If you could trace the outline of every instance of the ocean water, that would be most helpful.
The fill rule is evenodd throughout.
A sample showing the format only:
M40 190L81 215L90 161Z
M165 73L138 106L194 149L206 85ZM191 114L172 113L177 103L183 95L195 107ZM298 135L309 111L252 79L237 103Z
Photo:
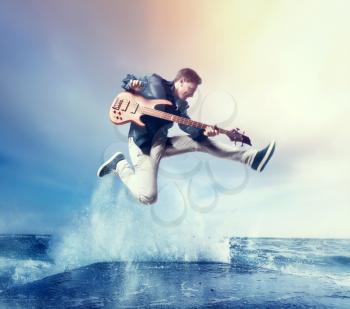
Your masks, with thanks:
M82 211L72 216L71 222L53 235L0 235L0 308L161 308L350 308L350 240L328 239L236 238L226 234L232 222L229 213L220 217L220 212L202 213L185 203L179 186L177 192L174 184L160 183L160 202L150 207L142 207L129 197L124 189L116 192L116 182L107 177L98 183L90 202Z
M56 240L49 235L0 235L0 308L350 308L350 240L328 239L244 238L231 238L229 242L230 258L229 262L191 261L135 261L129 262L106 260L78 265L63 266L53 259L50 248Z

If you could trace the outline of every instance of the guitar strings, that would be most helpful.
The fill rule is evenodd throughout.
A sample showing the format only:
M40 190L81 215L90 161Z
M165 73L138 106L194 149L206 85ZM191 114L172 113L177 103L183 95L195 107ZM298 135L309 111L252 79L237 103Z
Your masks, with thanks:
M137 105L137 103L140 107L141 112L143 112L148 115L152 116L159 117L159 116L164 119L175 122L203 129L211 125L209 125L202 123L186 118L175 115L165 112L157 110L144 106L143 106L138 103L134 101L131 101L133 106ZM231 133L229 132L231 131L220 128L216 128L218 129L220 133Z

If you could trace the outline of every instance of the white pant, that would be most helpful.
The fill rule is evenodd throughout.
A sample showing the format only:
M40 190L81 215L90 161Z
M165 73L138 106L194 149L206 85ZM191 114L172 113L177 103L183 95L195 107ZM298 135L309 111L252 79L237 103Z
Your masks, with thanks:
M167 137L163 138L155 139L152 145L151 150L149 155L144 154L134 142L133 138L129 138L129 151L133 166L133 169L126 160L119 161L116 168L118 174L123 182L134 196L142 203L146 204L150 204L155 202L157 198L157 177L159 165L161 158L189 152L198 151L208 153L218 157L248 164L255 155L257 151L255 149L241 150L218 141L215 141L209 138L201 142L197 142L187 135L177 136L168 138L171 145L166 145Z

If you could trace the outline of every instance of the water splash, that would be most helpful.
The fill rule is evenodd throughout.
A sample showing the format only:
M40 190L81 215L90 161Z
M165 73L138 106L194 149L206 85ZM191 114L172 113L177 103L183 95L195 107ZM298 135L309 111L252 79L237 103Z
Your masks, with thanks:
M181 207L189 207L181 204L181 195L176 193L173 186L161 185L160 199L157 204L149 206L143 206L129 197L125 189L117 189L113 178L106 176L98 185L92 197L91 203L84 214L79 216L59 235L55 237L50 252L57 265L63 265L67 268L80 266L102 261L124 261L128 262L149 261L182 261L187 262L191 261L230 262L229 241L218 229L209 228L206 216L187 209L186 216L182 222L177 225L162 226L154 220L154 213L155 209L164 216L176 215ZM151 207L156 207L152 211Z

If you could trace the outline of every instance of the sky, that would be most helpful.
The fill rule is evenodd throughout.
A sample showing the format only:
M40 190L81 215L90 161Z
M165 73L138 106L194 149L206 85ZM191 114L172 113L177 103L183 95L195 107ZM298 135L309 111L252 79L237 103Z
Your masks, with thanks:
M209 165L216 182L229 187L245 186L233 194L220 193L216 208L205 216L211 216L218 226L223 219L233 235L245 236L302 237L350 237L349 142L350 86L350 23L348 16L350 5L348 1L294 1L290 0L244 1L160 1L156 0L134 1L32 1L2 1L0 14L0 233L53 233L69 221L72 215L87 206L99 181L95 175L96 169L108 155L117 149L127 153L125 138L127 126L117 128L108 119L108 109L114 97L120 90L121 81L129 72L140 76L156 73L171 81L182 67L191 67L199 73L204 82L191 102L190 114L192 118L209 123L224 123L225 128L240 127L252 138L253 146L260 149L273 139L277 142L276 153L264 173L248 172L239 164L195 154L162 161L160 178L169 182L174 182L173 171L185 172L200 161L204 168L193 177L194 199L201 205L210 204L214 196L212 182L204 167ZM179 185L185 188L189 179L182 179ZM175 128L169 133L178 134L179 130ZM227 143L226 137L215 137ZM116 192L121 184L115 181Z

